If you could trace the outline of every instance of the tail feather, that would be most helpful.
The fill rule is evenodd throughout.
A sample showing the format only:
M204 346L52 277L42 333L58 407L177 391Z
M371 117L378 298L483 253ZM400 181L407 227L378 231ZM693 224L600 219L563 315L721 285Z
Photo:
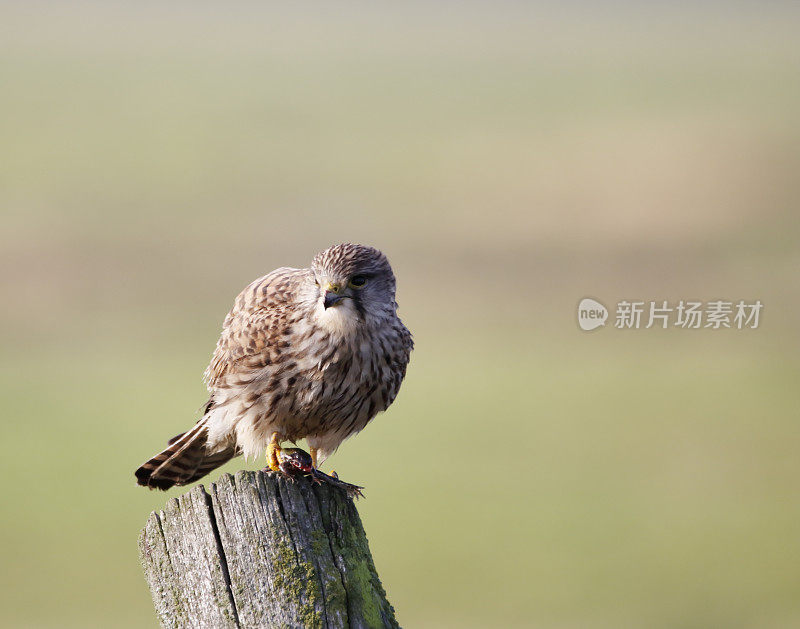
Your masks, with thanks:
M204 418L187 432L175 437L168 442L168 447L143 464L135 473L138 485L164 490L176 485L181 486L195 481L226 462L236 454L234 446L208 455L206 448L208 430Z
M181 437L182 437L187 433L183 432L185 433L180 433L177 435L168 440L166 444L171 445L178 441Z

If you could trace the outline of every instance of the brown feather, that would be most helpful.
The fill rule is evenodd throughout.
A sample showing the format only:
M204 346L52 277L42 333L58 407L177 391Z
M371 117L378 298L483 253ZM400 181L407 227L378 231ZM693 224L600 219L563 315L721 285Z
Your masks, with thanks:
M289 442L305 438L323 459L393 402L401 385L413 346L411 335L397 315L394 275L387 259L378 249L345 243L320 252L307 269L280 268L252 282L237 297L224 322L222 332L204 376L211 397L200 422L187 433L177 436L163 451L142 465L136 473L138 483L150 487L163 488L191 483L239 453L252 457L263 451L273 432ZM326 299L327 287L334 287L340 297L333 308ZM350 280L357 275L364 276L357 283Z

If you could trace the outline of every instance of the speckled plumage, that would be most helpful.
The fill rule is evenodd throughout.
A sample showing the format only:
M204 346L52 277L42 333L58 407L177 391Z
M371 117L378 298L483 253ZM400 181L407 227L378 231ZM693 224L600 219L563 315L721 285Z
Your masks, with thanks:
M168 448L143 465L136 473L139 484L160 488L191 483L239 453L251 458L263 452L273 432L292 442L305 438L323 460L349 437L363 429L377 413L388 408L397 395L413 346L411 335L397 316L394 276L387 259L379 250L361 245L345 244L332 247L317 255L308 269L280 268L252 282L239 294L223 325L223 331L204 377L211 396L200 421L189 431L173 439ZM326 307L325 298L327 286L341 287L334 307ZM353 278L366 280L363 288L353 285Z

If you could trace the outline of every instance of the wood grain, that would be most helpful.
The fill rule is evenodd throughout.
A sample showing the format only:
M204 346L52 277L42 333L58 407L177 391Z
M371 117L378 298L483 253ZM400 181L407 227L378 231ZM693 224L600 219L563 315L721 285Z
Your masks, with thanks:
M327 485L313 485L306 479L289 480L272 473L241 471L234 476L224 475L206 491L201 484L180 497L171 499L163 510L151 514L139 537L140 557L162 627L398 627L393 608L387 600L373 562L362 523L353 502L343 490Z

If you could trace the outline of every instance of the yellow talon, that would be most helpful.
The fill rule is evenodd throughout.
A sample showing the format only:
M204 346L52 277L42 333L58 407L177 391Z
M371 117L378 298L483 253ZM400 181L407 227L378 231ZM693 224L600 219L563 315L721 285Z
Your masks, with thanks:
M270 469L276 472L280 471L279 459L278 456L282 450L280 446L282 439L281 435L277 432L273 432L271 436L267 450L267 462Z
M315 470L317 467L317 452L318 452L317 448L311 447L309 447L310 454L312 463L312 466Z

